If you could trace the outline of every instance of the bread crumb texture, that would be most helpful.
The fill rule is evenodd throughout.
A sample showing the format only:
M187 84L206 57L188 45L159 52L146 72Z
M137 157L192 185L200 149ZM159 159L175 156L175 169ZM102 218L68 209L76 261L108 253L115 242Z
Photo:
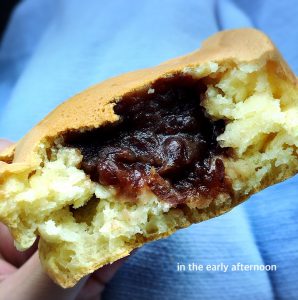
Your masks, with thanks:
M298 142L298 97L297 88L283 80L277 77L274 64L269 62L264 66L260 65L244 64L226 71L215 84L209 84L203 105L210 116L215 119L224 119L227 125L223 134L218 137L218 141L221 147L231 147L235 152L233 157L225 160L225 166L229 176L232 180L233 188L238 197L250 194L268 184L281 181L284 177L297 172L298 166L297 152Z
M118 195L112 187L105 187L93 182L80 168L82 157L78 150L66 147L60 141L54 145L40 144L39 154L42 162L38 169L31 173L15 174L0 179L0 220L8 225L14 237L18 249L25 250L33 244L37 236L40 236L40 254L42 262L49 273L59 284L65 287L72 286L84 275L105 264L127 255L134 248L147 241L168 235L178 229L212 217L211 210L191 208L183 209L174 207L160 200L147 189L133 202ZM221 147L233 148L233 155L223 158L227 175L231 179L234 195L230 197L222 195L212 203L220 207L226 207L225 211L232 207L231 202L245 199L251 194L270 184L280 181L296 173L298 169L297 156L298 136L298 100L297 89L291 84L276 75L274 64L243 64L239 65L229 64L222 65L213 62L196 68L186 68L184 72L204 81L207 87L205 96L201 104L209 117L215 120L224 119L226 124L225 132L217 137Z

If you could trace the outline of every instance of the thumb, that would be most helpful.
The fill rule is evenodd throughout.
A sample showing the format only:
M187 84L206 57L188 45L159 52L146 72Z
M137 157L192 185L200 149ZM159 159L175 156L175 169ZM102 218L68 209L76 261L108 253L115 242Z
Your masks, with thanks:
M4 139L0 139L0 151L1 151L13 144L13 143L9 141Z
M41 299L46 300L54 299L65 300L71 300L75 299L85 282L86 278L81 280L75 287L68 289L64 289L54 283L47 275L43 270L39 260L37 251L20 269L15 272L5 280L1 282L0 287L1 293L0 300L4 299L17 300L21 299L24 300L37 300Z

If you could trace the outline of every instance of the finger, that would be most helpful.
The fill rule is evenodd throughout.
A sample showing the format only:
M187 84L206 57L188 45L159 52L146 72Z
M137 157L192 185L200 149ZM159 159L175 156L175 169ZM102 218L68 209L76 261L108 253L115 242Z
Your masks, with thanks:
M0 139L0 151L3 150L13 144L12 143L12 142L9 141L4 139Z
M81 290L76 299L77 300L88 300L95 299L93 298L99 299L102 292L103 292L104 286L98 283L96 279L95 279L91 276L85 284L83 288Z
M19 267L24 264L24 262L28 260L36 250L37 248L37 242L29 249L27 251L23 252L17 251L17 250L14 245L13 239L8 229L4 224L0 222L0 255L9 263L16 267Z
M17 270L18 269L4 260L5 259L0 258L0 283Z
M93 277L100 283L104 285L106 285L112 278L114 276L116 272L121 266L127 258L123 258L109 265L106 265L92 274Z
M117 271L121 266L126 259L127 258L124 258L117 261L110 265L107 265L101 268L92 274L80 292L78 296L77 300L89 300L99 298L105 288L106 284L110 281Z
M41 299L46 300L56 299L63 300L71 300L75 299L81 288L84 284L87 278L80 281L75 287L68 289L64 289L55 284L45 273L42 268L39 259L37 251L21 268L10 276L0 284L0 300L4 299L17 300L21 299L24 300L37 300Z

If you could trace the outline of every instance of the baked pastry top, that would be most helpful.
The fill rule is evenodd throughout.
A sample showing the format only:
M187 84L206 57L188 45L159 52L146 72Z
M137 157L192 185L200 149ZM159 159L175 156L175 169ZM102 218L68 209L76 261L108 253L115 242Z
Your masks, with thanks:
M221 32L207 39L200 49L187 55L168 61L156 67L128 73L105 81L86 90L60 105L36 126L20 141L0 154L0 220L9 227L18 249L24 250L30 247L39 235L39 250L41 262L51 277L63 287L73 286L80 278L102 266L127 255L134 249L149 241L168 236L178 229L212 218L228 211L248 198L252 194L268 186L286 179L298 172L298 91L296 78L270 40L262 33L253 29L241 29Z

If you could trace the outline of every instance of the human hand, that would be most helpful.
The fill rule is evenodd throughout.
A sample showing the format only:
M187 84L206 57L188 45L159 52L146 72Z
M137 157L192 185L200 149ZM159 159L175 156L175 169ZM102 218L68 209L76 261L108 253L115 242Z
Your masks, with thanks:
M105 266L92 274L82 279L75 287L68 289L64 289L54 283L43 270L39 260L37 249L37 242L28 250L24 252L20 252L15 249L13 241L8 229L4 224L0 223L0 300L47 300L51 299L60 300L98 300L104 289L106 284L113 276L121 265L124 260L120 260L110 265ZM5 140L0 139L0 151L12 144Z

